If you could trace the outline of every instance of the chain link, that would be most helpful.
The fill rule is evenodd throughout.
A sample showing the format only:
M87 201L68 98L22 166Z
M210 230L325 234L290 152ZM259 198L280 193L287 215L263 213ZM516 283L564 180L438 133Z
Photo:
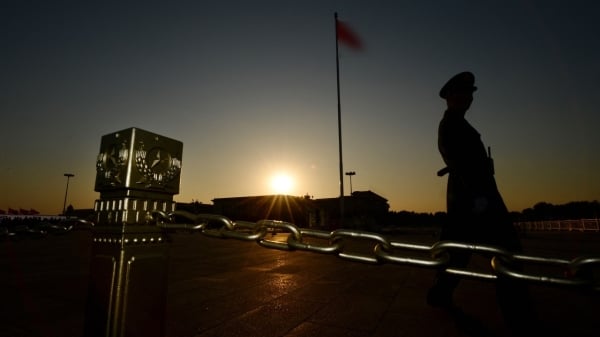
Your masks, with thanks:
M261 220L257 222L233 221L222 215L206 214L193 214L182 210L169 213L154 210L153 215L158 226L166 230L178 230L197 231L207 236L227 239L231 238L246 241L255 241L262 247L290 251L298 250L338 256L343 259L374 264L391 263L443 270L447 273L469 278L492 281L502 277L543 284L584 288L600 292L600 280L595 279L594 272L600 265L600 256L587 257L583 256L570 260L518 254L493 246L451 241L439 241L431 245L427 245L401 241L394 241L381 234L357 230L342 229L327 231L298 227L292 223L274 220ZM450 263L451 256L460 251L482 256L489 260L490 272L483 272L478 270L452 267ZM558 270L555 274L525 271L524 265L534 265L550 267ZM368 253L357 251L355 246L348 243L357 241L371 243ZM268 234L287 233L288 237L286 241L269 240ZM189 224L176 223L182 218L193 223Z

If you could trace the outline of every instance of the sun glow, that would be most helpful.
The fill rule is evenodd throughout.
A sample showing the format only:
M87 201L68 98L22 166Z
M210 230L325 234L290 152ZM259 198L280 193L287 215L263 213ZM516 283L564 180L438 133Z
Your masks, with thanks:
M293 179L288 175L284 173L280 173L273 176L271 180L271 188L274 193L279 194L290 194L293 188L294 184Z

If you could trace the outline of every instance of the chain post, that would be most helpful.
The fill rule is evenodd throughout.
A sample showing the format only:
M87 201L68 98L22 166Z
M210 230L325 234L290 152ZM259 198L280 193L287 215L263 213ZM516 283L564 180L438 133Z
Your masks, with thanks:
M156 226L155 216L167 215L175 210L173 195L179 193L182 147L181 142L136 128L130 128L103 136L97 161L95 191L100 192L100 199L95 202L96 219L92 239L91 273L85 317L84 337L164 337L167 281L168 245L166 233L160 226Z

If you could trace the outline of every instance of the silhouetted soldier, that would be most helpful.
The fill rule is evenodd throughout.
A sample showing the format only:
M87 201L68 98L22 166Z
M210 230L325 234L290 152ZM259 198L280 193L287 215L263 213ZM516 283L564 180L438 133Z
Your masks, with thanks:
M473 92L478 89L474 85L474 75L469 72L463 72L453 76L442 88L438 94L447 101L447 109L439 125L438 136L438 148L447 167L438 172L439 177L449 173L447 188L447 223L443 224L440 239L462 242L492 245L513 252L521 252L521 247L517 232L512 224L509 213L497 188L492 161L485 149L479 134L464 118L473 100ZM499 278L497 284L498 303L509 325L522 324L522 320L532 318L518 317L531 314L525 285L515 281ZM427 296L428 304L439 307L454 308L452 295L459 282L460 278L440 271ZM466 267L472 254L463 251L451 251L451 263L453 267Z

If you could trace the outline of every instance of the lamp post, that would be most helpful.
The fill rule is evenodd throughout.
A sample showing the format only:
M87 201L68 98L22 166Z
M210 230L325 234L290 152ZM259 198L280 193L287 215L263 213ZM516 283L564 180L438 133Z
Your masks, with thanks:
M70 173L65 173L64 176L67 177L66 188L64 200L63 206L63 210L62 215L65 215L66 211L66 205L68 190L69 183L69 179L72 177L74 177L74 174Z
M349 176L350 182L350 195L352 195L352 176L356 175L356 172L354 171L351 171L344 173Z

